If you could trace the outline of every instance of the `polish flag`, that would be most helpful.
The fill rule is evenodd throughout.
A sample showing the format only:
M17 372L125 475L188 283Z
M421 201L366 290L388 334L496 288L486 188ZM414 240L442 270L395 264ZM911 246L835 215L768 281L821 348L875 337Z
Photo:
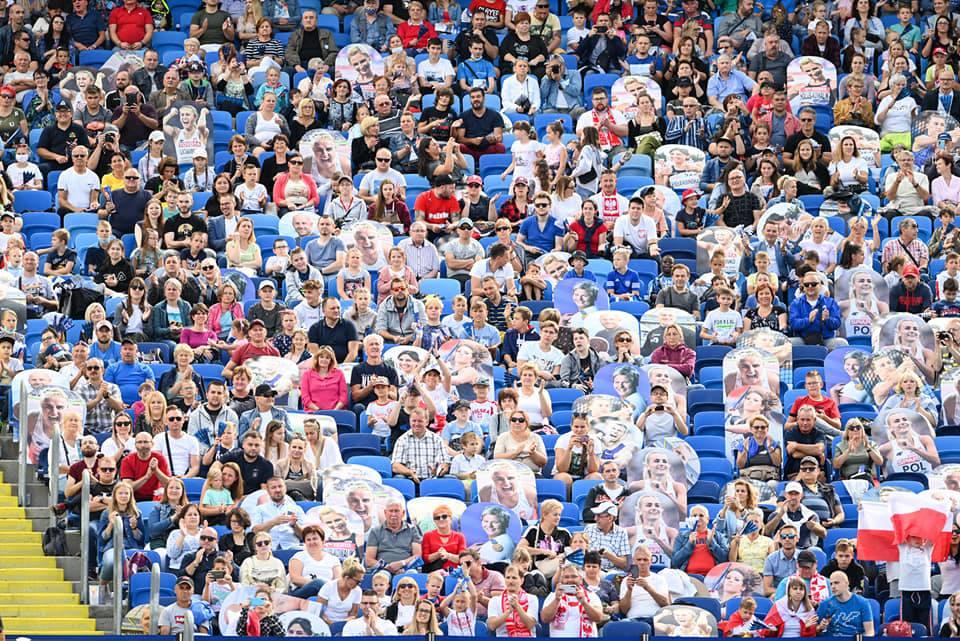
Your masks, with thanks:
M859 514L856 552L858 560L875 561L897 561L899 557L898 546L894 543L895 537L890 509L886 503L866 501L861 501L859 508Z
M942 561L948 557L953 524L947 507L931 499L914 494L897 492L890 495L887 503L861 502L857 543L857 555L860 560L895 561L899 559L898 544L906 541L907 537L915 536L934 544L933 561Z

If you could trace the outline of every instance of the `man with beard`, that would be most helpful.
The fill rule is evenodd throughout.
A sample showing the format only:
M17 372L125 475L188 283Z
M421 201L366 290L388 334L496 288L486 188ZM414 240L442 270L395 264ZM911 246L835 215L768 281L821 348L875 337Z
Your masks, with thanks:
M260 454L262 443L262 436L255 430L250 430L243 435L241 448L228 453L222 460L223 465L232 462L237 464L240 468L243 482L245 496L261 489L263 485L273 474L273 465Z
M574 328L572 334L574 349L564 357L560 364L559 380L561 385L582 391L585 395L592 393L594 377L599 369L605 364L606 360L594 349L590 345L589 335L584 328Z
M226 386L223 381L213 380L208 385L206 393L206 402L189 413L187 432L198 439L203 450L213 446L227 425L231 423L235 425L239 424L239 417L231 408L225 405L226 397Z
M216 530L211 527L203 527L199 535L200 546L188 564L185 560L190 558L189 554L184 560L186 564L183 568L185 575L193 579L195 588L198 593L202 593L205 586L208 573L213 569L214 563L218 558L222 558L222 554L219 549L218 542L219 538ZM236 582L240 580L238 567L231 563L231 579Z
M503 137L503 123L499 112L487 108L485 104L485 91L478 87L472 87L469 94L471 108L460 115L459 121L454 123L456 130L456 139L463 153L471 155L478 164L482 155L488 154L505 153L506 149L502 143Z
M81 459L72 464L67 473L68 477L64 491L64 496L68 499L80 494L82 487L83 472L90 471L92 479L96 477L101 460L110 460L97 456L99 449L99 444L95 436L87 435L82 438L80 445ZM55 508L63 509L63 503Z
M597 128L599 133L600 148L611 157L625 150L622 139L628 135L628 127L626 117L620 112L609 107L609 102L606 90L602 87L595 87L591 92L592 109L580 115L576 123L576 132L579 136L583 129L589 126Z
M269 501L260 504L251 512L252 532L269 532L275 549L289 550L294 549L302 549L301 533L305 518L304 510L286 494L286 485L283 479L276 477L269 478L265 485Z
M154 446L153 437L147 432L139 432L135 438L135 451L124 457L120 465L120 479L131 481L134 491L134 496L137 501L152 501L157 491L166 486L171 478L168 462L164 455L157 451L152 450Z
M450 176L444 175L433 178L432 189L423 192L415 198L414 211L419 224L425 224L431 240L446 236L454 230L452 221L455 216L459 216L461 207L459 201L455 195L454 181Z
M392 278L391 283L391 294L378 307L374 329L383 339L398 345L412 345L416 337L418 319L424 319L426 312L422 302L409 296L407 282L400 278Z
M309 264L318 269L325 275L336 274L344 265L346 252L346 248L341 239L334 236L334 221L328 216L323 216L317 220L318 237L308 242L305 248Z

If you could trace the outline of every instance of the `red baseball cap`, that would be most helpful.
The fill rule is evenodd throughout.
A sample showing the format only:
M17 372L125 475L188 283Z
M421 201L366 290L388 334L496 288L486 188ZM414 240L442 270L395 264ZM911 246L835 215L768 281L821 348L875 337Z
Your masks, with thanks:
M901 275L902 277L913 276L919 278L920 276L920 272L917 266L911 264L905 266L902 271Z

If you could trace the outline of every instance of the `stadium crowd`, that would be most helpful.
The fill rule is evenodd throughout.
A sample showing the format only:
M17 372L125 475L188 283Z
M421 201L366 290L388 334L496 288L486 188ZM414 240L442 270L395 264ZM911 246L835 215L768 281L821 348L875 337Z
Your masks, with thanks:
M960 246L955 218L960 200L957 8L953 2L686 0L680 1L432 0L206 0L202 1L18 0L0 5L0 208L0 411L28 442L30 462L61 481L62 501L51 507L67 528L89 511L94 572L105 590L114 575L113 530L120 516L131 586L143 564L159 562L171 582L158 625L162 634L181 632L189 609L200 632L269 636L422 634L578 637L654 632L675 636L845 636L916 632L960 637L959 445L949 440L960 420ZM895 560L858 557L857 504L900 490L924 493L950 505L953 539L945 558L923 537L901 541ZM91 474L91 503L79 500L85 471Z

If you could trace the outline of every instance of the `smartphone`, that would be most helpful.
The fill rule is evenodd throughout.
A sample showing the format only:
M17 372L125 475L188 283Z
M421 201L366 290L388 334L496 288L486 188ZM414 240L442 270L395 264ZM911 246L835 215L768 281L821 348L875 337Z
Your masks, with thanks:
M577 586L570 584L564 584L561 588L564 593L569 594L576 594L577 590Z
M255 607L262 606L266 604L266 600L260 597L255 597L250 600L250 606Z
M222 570L214 570L209 573L213 580L219 580L225 577L226 573Z
M125 99L126 105L131 106L136 104L137 102L137 96L134 94L125 94Z
M639 578L639 570L638 566L634 565L630 568L630 573L631 577L635 579Z

